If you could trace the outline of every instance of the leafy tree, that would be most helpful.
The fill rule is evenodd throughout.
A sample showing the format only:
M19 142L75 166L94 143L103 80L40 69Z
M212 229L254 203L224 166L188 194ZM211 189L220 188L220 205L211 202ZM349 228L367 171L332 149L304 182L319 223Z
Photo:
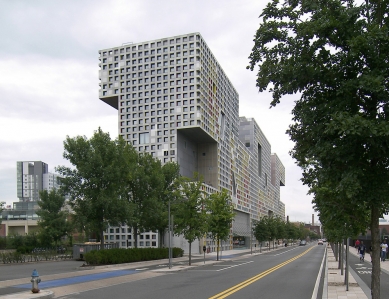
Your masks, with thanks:
M258 63L257 85L260 91L266 90L270 84L273 97L271 105L276 107L283 95L299 93L302 97L294 103L293 116L294 122L287 131L295 145L292 151L292 155L303 170L303 182L311 188L317 183L320 188L327 186L336 192L334 199L342 202L341 207L351 206L358 215L368 210L373 247L372 292L372 299L380 298L379 234L378 225L379 218L389 209L389 171L389 150L388 93L389 61L386 56L389 51L388 0L373 0L362 2L351 0L331 0L317 1L295 0L272 0L261 14L262 22L254 38L255 45L250 56L250 67L252 71ZM326 222L330 222L329 214L339 207L324 206L325 198L320 195L314 199ZM359 225L353 217L347 216L340 221L347 226Z
M271 235L269 227L267 223L267 220L268 216L263 216L259 221L255 221L254 223L253 230L253 234L255 237L260 243L260 247L262 247L262 242L269 240Z
M298 232L298 236L300 240L306 240L306 239L309 234L309 229L306 228L304 224L305 223L298 223L298 228L297 226Z
M162 166L162 172L164 179L162 191L158 193L159 198L158 199L161 204L160 212L154 217L159 218L156 220L157 224L156 225L160 235L160 247L162 247L162 243L164 239L165 232L168 227L168 207L170 201L171 207L175 207L174 203L179 199L180 181L180 169L178 163L174 162L168 162ZM174 210L172 209L172 213L174 214Z
M46 190L40 191L40 199L38 202L39 210L37 210L37 215L40 217L38 221L38 226L44 236L46 241L50 244L54 242L56 247L61 238L71 232L72 229L70 224L67 220L68 216L68 212L65 208L65 197L58 192L58 191L54 189L49 192Z
M30 233L25 236L25 246L26 246L33 249L39 246L40 245L39 242L38 234L34 232L35 233Z
M286 234L286 238L292 240L292 241L298 238L298 236L297 227L292 223L288 221L285 226Z
M160 195L163 191L164 183L164 177L160 160L153 158L149 153L140 153L136 159L136 165L133 171L129 173L128 188L128 199L133 211L131 217L126 223L133 228L135 243L135 247L137 247L137 242L138 234L144 231L151 230L157 230L160 226L161 213L164 208L164 203L160 201Z
M270 248L270 243L273 242L273 250L274 248L274 240L277 238L278 234L278 228L276 220L276 217L270 216L264 219L266 219L267 226L268 224L270 234L269 239L269 250Z
M187 178L183 178L181 193L181 199L175 204L174 211L174 234L182 234L189 244L189 265L191 265L191 246L194 241L204 236L207 231L207 215L205 207L207 206L206 196L202 188L202 180L196 173L193 180Z
M131 162L136 151L131 147L122 139L111 140L109 134L104 132L99 128L89 140L84 136L78 136L71 139L68 135L64 143L64 158L68 160L75 168L61 166L56 169L63 176L62 183L62 191L66 194L70 194L70 204L75 214L75 221L83 221L82 225L95 232L100 237L101 247L104 248L104 238L103 234L109 225L118 225L128 219L129 212L129 206L124 197L126 193L125 187L127 179L133 167Z
M360 206L356 210L354 206L346 201L342 200L345 196L340 194L340 192L333 188L329 187L331 183L328 179L325 183L315 181L311 188L314 198L313 202L315 209L318 213L321 222L326 232L334 231L336 232L330 234L337 237L336 241L339 242L348 237L358 235L360 232L365 231L367 226L369 226L370 213L367 207L363 208ZM333 178L337 179L337 174L333 174Z
M320 235L319 235L316 233L312 231L311 232L310 230L309 235L310 240L315 240L320 239Z
M227 239L230 233L230 227L234 217L233 207L231 204L231 200L227 190L223 189L223 191L221 192L211 194L208 203L207 207L208 219L208 232L213 240L216 240L217 248L217 260L219 260L219 248L220 240L224 240Z
M281 217L277 216L274 219L277 232L276 237L277 240L282 239L284 239L286 236L286 225L285 221L282 220Z

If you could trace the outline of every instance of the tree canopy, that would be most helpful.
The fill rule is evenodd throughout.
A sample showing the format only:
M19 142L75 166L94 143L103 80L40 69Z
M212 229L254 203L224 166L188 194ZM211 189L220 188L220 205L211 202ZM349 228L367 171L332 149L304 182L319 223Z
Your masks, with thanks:
M181 182L179 170L180 171L178 163L174 162L168 162L162 166L163 182L163 188L161 192L159 192L158 197L161 206L158 214L153 217L158 218L157 223L157 228L160 234L160 247L162 247L162 242L164 239L165 232L168 227L168 213L169 201L171 205L172 214L174 214L174 210L175 204L180 198L180 186Z
M49 192L46 190L40 192L40 200L37 202L40 209L36 212L39 217L38 224L40 231L40 235L44 237L48 244L52 244L54 242L56 247L61 238L71 233L72 227L71 223L68 220L69 213L65 208L65 197L61 193L54 189Z
M217 260L219 260L219 248L220 240L224 240L228 238L230 234L230 228L235 214L233 211L233 207L231 203L231 199L226 189L224 189L220 192L211 194L209 199L207 202L207 211L208 215L207 219L208 225L208 233L214 241L216 239L217 249Z
M191 265L191 244L197 239L203 237L207 232L207 215L206 211L207 201L207 197L202 188L202 179L196 173L193 179L187 178L182 178L181 187L181 198L175 203L174 212L174 232L177 234L182 234L189 244L189 265Z
M293 123L287 131L295 145L291 153L303 171L303 182L309 186L314 195L314 205L320 213L320 219L328 225L335 222L346 227L345 233L350 234L354 225L361 228L369 226L372 232L373 252L372 293L373 299L380 298L379 283L379 250L378 220L389 207L389 124L388 120L389 106L389 62L387 54L389 51L388 0L372 0L368 1L338 0L311 1L305 0L274 0L269 3L260 16L261 22L254 39L255 44L249 58L251 71L258 65L257 86L260 91L270 90L274 96L270 106L276 106L284 95L299 94L300 98L296 100L293 112ZM371 216L368 222L363 215ZM327 202L338 203L332 206ZM353 207L352 214L349 207Z
M136 154L133 148L126 144L123 139L111 140L109 134L104 132L99 128L89 140L84 136L78 136L73 138L67 137L64 143L64 158L68 160L75 168L61 166L56 169L63 176L62 183L62 188L63 192L70 195L70 203L76 215L75 220L79 220L90 229L96 232L100 238L101 246L104 246L104 241L103 232L110 225L115 225L126 222L130 211L124 196L126 193L126 181L132 169L131 160L131 156Z
M126 221L128 225L133 228L135 243L135 247L137 247L137 237L140 232L151 230L157 230L159 226L160 214L164 210L163 203L159 199L164 187L164 177L160 160L153 158L149 153L142 153L137 155L136 162L134 169L128 176L128 198L132 211L131 218Z

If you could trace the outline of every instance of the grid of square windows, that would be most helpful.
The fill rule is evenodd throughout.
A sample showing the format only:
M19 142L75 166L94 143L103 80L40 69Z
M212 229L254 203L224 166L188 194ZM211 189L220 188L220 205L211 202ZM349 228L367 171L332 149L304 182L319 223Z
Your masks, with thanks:
M144 124L150 123L152 125L144 125L139 122L126 122L124 131L140 132L140 133L126 136L132 139L132 145L139 145L138 150L144 150L153 151L152 147L146 147L144 133L156 130L155 139L149 138L151 144L156 142L159 150L163 143L170 142L170 147L175 146L169 140L169 132L159 131L160 127L154 125L164 121L164 127L177 128L188 126L200 126L215 138L220 132L217 124L219 116L206 106L207 99L221 107L231 119L238 110L238 104L231 109L221 98L231 98L238 99L237 93L200 36L190 35L174 38L170 38L126 47L127 56L119 56L115 54L116 49L107 53L109 57L101 62L109 64L112 60L109 54L113 56L113 61L125 60L124 64L132 67L120 70L129 72L124 76L125 80L119 84L127 86L126 93L120 106L131 106L133 112L138 112L131 114L124 110L122 119L143 120ZM108 82L115 82L119 77L112 73L108 77ZM164 105L145 105L146 102L163 102ZM232 122L232 128L238 129L236 118ZM228 150L222 147L222 154L228 156ZM132 103L124 100L132 97ZM173 130L170 134L174 136L177 132ZM157 64L150 64L151 61L157 61ZM128 81L127 78L134 78ZM164 158L165 163L168 158ZM109 87L105 85L105 89ZM111 88L115 88L114 84Z
M103 85L103 95L119 93L115 87L119 85L128 87L120 90L125 95L120 97L120 106L127 106L127 110L120 110L122 119L133 119L133 123L127 122L120 132L139 132L139 140L135 140L130 134L125 136L134 140L130 143L134 145L149 143L150 138L145 140L143 132L154 130L155 126L145 126L135 123L137 119L144 118L145 123L161 122L163 118L145 118L153 116L177 114L177 121L166 123L164 127L177 128L197 125L195 113L187 114L181 109L175 109L186 105L185 112L196 110L196 93L195 66L194 61L200 59L195 57L195 35L189 35L172 39L147 43L124 48L127 55L118 55L118 49L109 50L101 53L102 57L103 68L113 68L114 72L108 73L107 81L113 83ZM144 105L145 102L156 102L155 95L167 95L157 97L157 101L170 101L164 103L164 108L171 107L163 110L161 105ZM157 142L169 142L169 132L165 131L163 135L168 137L157 139ZM150 64L151 61L160 61L175 67L164 68L162 64ZM150 147L140 147L137 149L150 150ZM129 114L129 106L131 106L131 111L139 114ZM120 68L121 65L131 66L127 68ZM169 117L164 117L163 121L168 121ZM133 98L132 102L123 100ZM189 99L184 101L173 101L173 100ZM123 76L114 76L115 72ZM117 64L109 63L117 60ZM122 47L119 52L125 52ZM175 135L175 129L170 133ZM165 52L164 56L157 55ZM146 50L152 48L152 51Z
M177 154L177 129L189 126L199 126L217 141L218 153L218 187L231 189L231 162L237 154L240 165L245 165L246 161L240 157L246 157L244 143L242 149L238 139L240 122L239 117L239 101L238 94L218 63L203 39L197 34L169 38L111 49L101 52L100 57L101 94L106 96L117 94L119 98L120 134L124 136L140 151L147 151L164 162L173 161ZM241 209L247 209L248 202L252 201L252 210L256 212L268 209L267 204L260 205L252 200L263 182L253 180L251 193L245 193L239 188ZM236 173L236 180L239 185L243 184L244 179ZM238 145L231 152L231 142ZM250 176L254 175L250 169ZM222 117L226 121L221 122Z

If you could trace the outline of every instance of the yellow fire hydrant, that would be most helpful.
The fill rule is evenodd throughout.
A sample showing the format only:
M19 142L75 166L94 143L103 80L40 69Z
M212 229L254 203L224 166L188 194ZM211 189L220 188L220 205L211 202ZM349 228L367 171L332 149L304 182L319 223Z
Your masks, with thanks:
M38 272L34 269L31 276L32 276L31 283L32 281L32 290L30 290L34 293L39 293L40 289L39 291L38 283L42 282L41 281L41 278L40 280Z

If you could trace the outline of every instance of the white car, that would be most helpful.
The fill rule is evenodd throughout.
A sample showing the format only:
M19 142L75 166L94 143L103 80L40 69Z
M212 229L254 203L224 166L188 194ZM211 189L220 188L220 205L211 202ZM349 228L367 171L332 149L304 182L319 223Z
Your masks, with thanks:
M322 239L319 239L318 241L318 245L323 245L324 244Z

